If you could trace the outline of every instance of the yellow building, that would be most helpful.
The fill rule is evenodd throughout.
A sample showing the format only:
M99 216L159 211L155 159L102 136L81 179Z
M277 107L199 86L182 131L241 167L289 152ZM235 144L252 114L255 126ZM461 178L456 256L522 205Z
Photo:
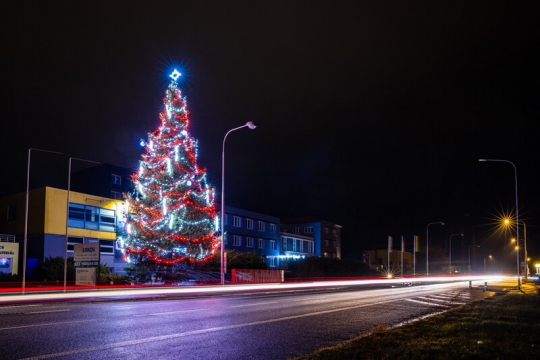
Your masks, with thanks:
M121 223L125 208L125 202L121 200L102 197L71 191L69 193L69 210L68 205L68 191L50 187L45 187L29 191L27 243L27 279L36 264L47 257L64 257L67 241L68 257L73 256L74 244L100 242L100 263L109 267L112 271L117 273L123 271L123 263L120 254L120 250L116 245L116 236L117 224ZM25 209L26 193L20 193L0 198L0 234L10 234L15 235L15 242L19 244L18 274L22 274L22 262L24 250L24 240L26 213Z

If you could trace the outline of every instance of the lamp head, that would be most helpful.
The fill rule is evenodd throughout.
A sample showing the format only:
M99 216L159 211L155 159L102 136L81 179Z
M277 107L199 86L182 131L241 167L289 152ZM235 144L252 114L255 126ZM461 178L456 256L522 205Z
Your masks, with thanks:
M254 122L247 122L246 125L247 126L251 129L252 129L252 130L256 128L256 126L252 123Z
M480 159L477 161L481 162L485 162L489 160L485 159Z

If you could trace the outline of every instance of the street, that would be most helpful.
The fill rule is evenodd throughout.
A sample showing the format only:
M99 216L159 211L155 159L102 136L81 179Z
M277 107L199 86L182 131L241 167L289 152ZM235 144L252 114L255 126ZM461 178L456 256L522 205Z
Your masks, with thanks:
M494 294L476 289L469 289L467 281L426 285L400 286L368 290L357 288L333 288L275 292L250 293L213 297L145 301L141 300L85 302L39 303L0 306L2 321L0 332L4 345L0 350L0 359L149 359L283 359L311 352L322 347L336 345L366 332L381 324L389 327L458 306Z

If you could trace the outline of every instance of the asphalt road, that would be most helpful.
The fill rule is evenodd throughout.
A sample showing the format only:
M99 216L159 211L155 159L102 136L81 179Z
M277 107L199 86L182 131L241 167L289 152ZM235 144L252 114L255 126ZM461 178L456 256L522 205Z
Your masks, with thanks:
M469 289L467 282L444 284L398 286L376 289L349 288L309 289L292 291L232 294L209 297L171 298L167 300L140 300L33 303L0 306L1 323L0 328L0 359L249 359L284 359L343 342L362 334L381 324L392 326L455 307L494 294L477 289Z

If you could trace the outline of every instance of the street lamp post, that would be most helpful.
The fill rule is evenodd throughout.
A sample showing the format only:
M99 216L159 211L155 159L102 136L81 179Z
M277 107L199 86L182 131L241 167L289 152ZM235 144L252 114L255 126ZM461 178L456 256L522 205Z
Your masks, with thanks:
M470 253L470 249L473 247L478 247L478 248L481 246L474 244L473 244L469 246L468 251L468 272L470 275L471 271L471 264Z
M66 291L67 285L67 262L68 240L68 236L69 214L70 192L71 168L72 160L76 160L91 163L99 164L99 162L83 159L71 157L69 158L68 175L67 193L66 214L66 229L65 242L64 265L64 292Z
M28 148L27 172L26 196L25 203L25 218L23 246L24 247L23 252L23 264L22 287L22 293L25 294L26 278L26 273L27 251L27 245L28 225L29 203L29 178L30 174L31 152L33 150L43 152L58 154L62 154L63 153L52 151L33 148Z
M519 219L518 196L518 191L517 170L515 165L512 161L497 159L479 159L480 162L504 162L508 163L512 165L514 169L515 185L515 200L516 222L516 239L519 239ZM520 270L519 255L519 251L516 251L517 269L517 289L520 290Z
M429 226L433 224L436 224L445 225L444 222L432 222L427 225L426 234L426 275L429 276L429 264L428 255L429 237Z
M225 285L225 261L224 228L225 206L225 142L228 134L236 130L246 127L253 130L257 127L251 122L247 122L245 125L231 129L225 135L223 140L222 155L222 185L221 208L221 252L220 265L221 285Z
M464 234L462 233L458 233L450 235L449 244L449 270L451 274L453 274L451 262L451 245L452 237L455 236L462 236L463 238Z

